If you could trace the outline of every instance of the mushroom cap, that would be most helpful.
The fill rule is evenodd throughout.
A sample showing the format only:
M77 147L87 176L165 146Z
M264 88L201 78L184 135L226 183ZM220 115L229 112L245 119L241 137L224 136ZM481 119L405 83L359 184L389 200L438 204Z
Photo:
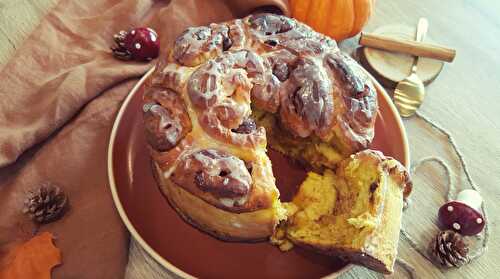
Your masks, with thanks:
M149 28L142 27L138 27L129 31L125 38L123 42L127 50L130 51L134 59L143 61L147 61L151 60L155 58L159 55L160 42L157 34L153 29Z
M469 236L478 234L482 231L485 225L485 221L483 215L478 211L466 204L458 201L450 201L442 206L439 210L438 215L439 222L446 228L459 232L463 235L467 235Z

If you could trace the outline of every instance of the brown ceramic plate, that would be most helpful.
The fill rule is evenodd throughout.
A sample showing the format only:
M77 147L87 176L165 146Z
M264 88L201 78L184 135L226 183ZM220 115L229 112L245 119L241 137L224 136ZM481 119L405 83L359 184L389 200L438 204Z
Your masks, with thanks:
M151 74L152 69L139 82L125 100L116 118L110 140L108 154L108 169L110 186L115 204L123 221L132 235L149 254L168 270L182 277L221 278L318 278L325 277L334 278L353 266L339 259L319 255L297 248L285 253L267 243L231 243L220 241L196 229L182 220L171 207L160 191L153 177L149 156L143 132L141 108L141 100L144 88L144 80ZM379 114L376 124L376 134L372 147L394 157L408 166L409 155L406 135L398 114L385 90L375 81L379 94ZM305 176L304 172L296 166L290 165L286 159L275 153L270 153L278 185L284 201L290 200L296 188Z

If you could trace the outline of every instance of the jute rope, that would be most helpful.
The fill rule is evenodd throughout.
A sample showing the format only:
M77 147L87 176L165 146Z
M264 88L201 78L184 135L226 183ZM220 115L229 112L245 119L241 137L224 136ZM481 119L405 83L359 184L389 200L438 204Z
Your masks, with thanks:
M463 169L466 177L472 189L480 192L480 188L475 182L472 177L463 156L450 132L445 129L428 117L417 111L415 115L422 120L429 124L432 128L445 135L446 135L448 141L451 145L456 154ZM451 173L449 165L440 158L432 156L433 157L425 157L414 163L410 171L411 175L415 175L418 168L428 162L434 162L442 166L445 172L447 180L447 200L450 201L455 194L456 190L451 178ZM484 221L485 223L484 234L482 238L482 244L473 255L469 256L469 260L473 260L481 256L486 250L489 237L489 229L487 220L488 220L486 207L484 201L482 202L481 208L483 212ZM412 248L429 261L434 262L429 255L428 250L419 245L411 235L403 228L401 230L401 234L406 240ZM398 258L396 262L411 275L412 278L417 278L417 275L413 266L403 260Z

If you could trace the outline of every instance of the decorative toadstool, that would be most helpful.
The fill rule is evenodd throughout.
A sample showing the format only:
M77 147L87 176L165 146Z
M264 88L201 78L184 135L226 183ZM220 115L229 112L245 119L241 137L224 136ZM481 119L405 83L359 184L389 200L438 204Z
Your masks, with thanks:
M140 28L135 28L127 32L125 31L121 31L114 35L116 46L112 47L113 55L117 58L123 60L129 60L133 59L139 61L149 61L157 57L159 53L160 44L157 33L153 29L149 28L139 27Z
M451 229L467 236L475 235L481 232L485 225L485 221L480 209L482 202L482 198L477 191L468 189L460 192L458 195L456 200L450 201L445 204L439 209L438 218L441 224L448 229Z

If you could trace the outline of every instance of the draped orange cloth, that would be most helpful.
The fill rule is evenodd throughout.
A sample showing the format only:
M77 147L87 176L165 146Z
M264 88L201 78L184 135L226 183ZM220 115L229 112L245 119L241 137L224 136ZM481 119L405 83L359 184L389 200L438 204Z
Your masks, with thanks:
M287 14L286 0L158 0L102 0L90 1L62 0L45 17L8 63L0 71L0 257L5 255L10 244L27 240L32 237L35 226L22 212L23 202L28 191L47 181L58 184L69 196L71 208L61 220L42 226L38 230L54 233L56 246L61 250L63 264L53 270L53 278L122 278L127 260L128 244L128 235L115 210L109 189L107 176L106 157L109 136L116 113L122 101L135 83L155 63L126 62L114 59L109 48L113 44L112 35L119 31L141 26L151 27L158 32L163 50L171 45L176 36L185 28L244 16L257 9L278 9Z

